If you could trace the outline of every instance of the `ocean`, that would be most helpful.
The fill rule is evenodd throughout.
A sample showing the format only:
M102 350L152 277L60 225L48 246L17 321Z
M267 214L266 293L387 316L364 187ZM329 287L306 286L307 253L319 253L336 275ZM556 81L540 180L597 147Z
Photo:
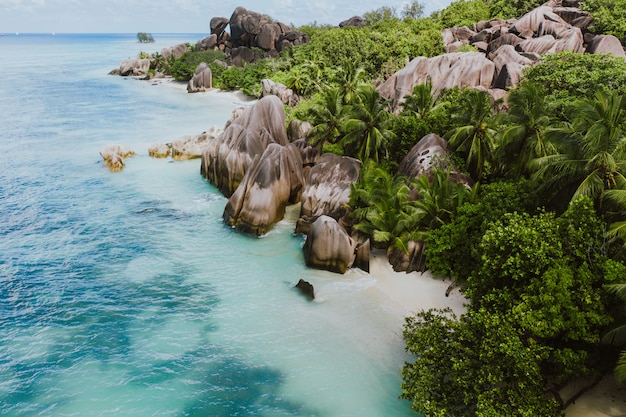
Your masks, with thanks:
M388 417L413 415L407 401L399 400L402 365L407 358L401 336L402 320L394 306L371 294L377 278L357 269L341 275L305 268L302 253L303 238L293 233L297 209L263 238L251 238L226 227L220 219L227 200L199 174L200 160L176 161L149 158L147 148L155 142L165 143L224 125L235 108L251 104L232 94L214 92L190 95L185 90L106 74L123 60L136 57L139 51L154 52L181 42L195 43L202 34L154 34L155 44L139 44L134 34L9 34L0 37L0 285L0 416L243 416ZM111 173L102 163L98 150L109 144L123 144L138 152L120 173ZM301 278L314 283L318 298L311 303L292 288Z

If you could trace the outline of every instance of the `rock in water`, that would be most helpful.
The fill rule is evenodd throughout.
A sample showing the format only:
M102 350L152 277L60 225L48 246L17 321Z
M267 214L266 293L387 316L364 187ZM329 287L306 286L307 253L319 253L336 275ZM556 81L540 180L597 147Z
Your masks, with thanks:
M223 218L225 223L230 226L234 226L237 230L257 236L267 233L274 224L283 219L287 205L295 203L299 201L302 184L302 162L299 150L292 145L284 146L273 143L269 145L261 156L257 156L237 189L230 198L224 211Z
M282 145L287 145L286 120L284 107L281 101L275 96L268 96L259 100L255 105L248 108L239 116L228 123L223 133L215 140L210 142L202 155L201 171L202 175L215 185L222 193L228 197L234 193L256 156L261 156L270 143L276 143Z
M320 216L311 226L304 247L304 254L306 265L313 268L322 269L343 274L352 266L355 259L355 252L356 246L355 242L338 222L334 219L328 216Z
M106 145L100 152L101 157L104 159L104 165L109 167L110 171L115 172L121 171L125 167L124 160L126 158L135 155L135 152L131 150L131 149L124 145Z
M302 279L301 278L297 284L296 284L295 288L299 289L301 293L311 300L315 299L314 289L313 285L309 283L309 282Z

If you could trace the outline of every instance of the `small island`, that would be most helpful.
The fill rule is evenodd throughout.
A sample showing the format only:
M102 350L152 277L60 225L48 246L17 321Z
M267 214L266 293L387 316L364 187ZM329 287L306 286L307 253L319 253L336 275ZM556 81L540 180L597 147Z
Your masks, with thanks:
M139 32L137 35L138 42L143 43L154 43L155 41L152 35L152 34L144 32Z

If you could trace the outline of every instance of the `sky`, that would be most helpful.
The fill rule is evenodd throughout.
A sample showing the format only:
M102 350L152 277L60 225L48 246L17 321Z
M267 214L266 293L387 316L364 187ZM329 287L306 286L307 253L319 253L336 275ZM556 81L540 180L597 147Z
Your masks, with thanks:
M0 33L20 32L25 33L135 33L139 32L162 33L209 33L209 23L212 17L230 17L237 6L241 6L251 10L271 16L275 20L291 25L300 26L313 22L336 25L343 20L383 6L391 6L400 11L407 0L193 0L0 0ZM425 6L425 16L446 7L452 0L420 0Z

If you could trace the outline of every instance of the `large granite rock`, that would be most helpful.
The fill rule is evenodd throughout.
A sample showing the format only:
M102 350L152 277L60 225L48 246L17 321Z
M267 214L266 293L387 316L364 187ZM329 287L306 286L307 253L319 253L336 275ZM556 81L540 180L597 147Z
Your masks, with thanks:
M240 184L256 156L261 156L269 144L273 142L284 146L288 143L285 125L286 121L284 107L280 100L274 96L269 96L261 99L254 105L244 110L242 114L228 122L224 132L215 140L210 142L202 155L201 173L227 196L231 196Z
M447 141L434 133L425 136L418 141L404 158L398 166L397 170L397 174L410 178L418 178L427 173L434 168L442 166L447 162Z
M334 154L326 153L319 157L307 175L302 196L302 203L300 217L298 221L296 232L301 233L307 233L311 222L323 215L339 220L346 214L346 206L349 201L351 183L358 181L361 165L359 160L348 157L341 157Z
M304 257L307 266L314 268L322 269L344 274L352 265L355 259L355 254L356 244L346 231L334 218L327 216L321 216L315 220L311 226L304 245Z
M145 76L148 72L150 68L150 59L132 59L130 60L126 60L121 63L119 69L119 75L124 76Z
M484 53L475 52L467 53L450 53L431 58L419 57L414 59L403 69L394 74L377 89L384 98L391 100L391 108L395 113L400 109L405 97L411 94L415 86L430 81L435 95L445 89L456 87L482 87L489 90L493 82L495 71L495 66L492 61L486 58Z
M223 133L222 129L214 127L198 135L186 136L171 143L171 154L173 159L178 160L187 160L201 158L205 149Z
M299 102L299 97L295 94L293 90L288 88L284 85L273 81L269 79L263 79L262 82L262 88L261 97L272 95L276 96L281 100L283 104L294 106Z
M341 28L346 27L363 27L367 25L367 22L363 17L359 16L354 16L341 22L337 25Z
M201 40L196 43L196 51L201 51L212 50L216 48L218 43L218 39L217 35L213 34Z
M184 44L179 44L171 47L165 48L162 49L161 54L164 60L167 61L171 55L175 58L179 58L188 50L187 45L183 43Z
M225 17L213 17L210 22L210 30L212 35L216 35L218 38L222 35L229 23L229 19Z
M193 76L189 81L187 86L187 90L189 93L204 92L213 88L212 81L212 72L210 68L207 64L203 62L196 69Z
M256 12L248 10L242 7L237 7L230 18L230 28L231 40L233 48L244 46L250 48L256 46L255 41L256 37L259 33L264 25L271 22L266 16Z
M626 58L626 55L619 39L612 35L597 35L591 39L586 48L586 52L590 53L599 54L605 54L609 53L615 56Z
M299 201L302 184L302 162L299 151L291 145L284 146L272 142L265 150L261 156L257 156L237 189L227 203L223 216L224 222L240 231L257 236L267 233L275 223L283 219L287 205L294 204Z
M426 271L425 262L425 257L423 252L424 246L424 242L409 241L408 246L408 253L395 247L390 247L387 253L388 259L394 271L399 272L404 272L408 273L417 271L422 272Z

